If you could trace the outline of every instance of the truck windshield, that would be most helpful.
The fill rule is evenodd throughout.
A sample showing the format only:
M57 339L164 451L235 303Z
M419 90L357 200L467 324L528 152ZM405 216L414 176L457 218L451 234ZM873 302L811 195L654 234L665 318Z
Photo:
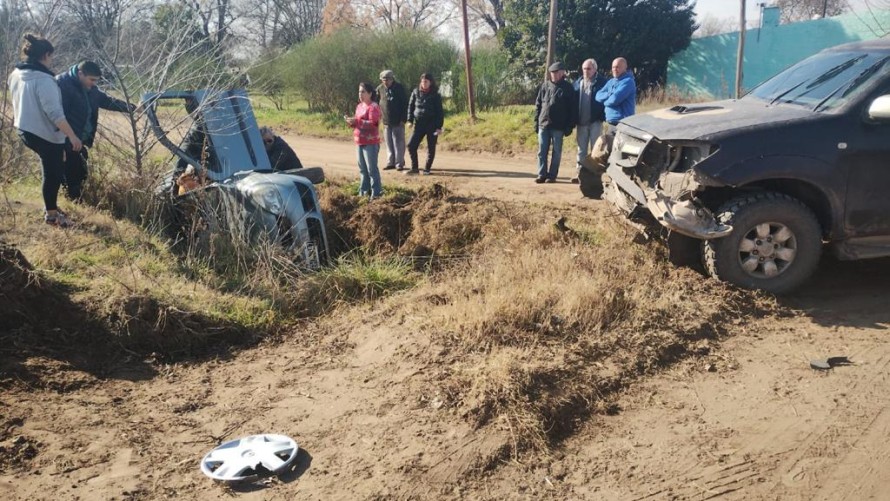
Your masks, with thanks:
M863 91L868 89L878 80L890 70L889 57L886 53L856 52L834 52L817 54L791 67L753 89L744 99L758 99L773 104L785 103L809 107L816 111L839 107Z

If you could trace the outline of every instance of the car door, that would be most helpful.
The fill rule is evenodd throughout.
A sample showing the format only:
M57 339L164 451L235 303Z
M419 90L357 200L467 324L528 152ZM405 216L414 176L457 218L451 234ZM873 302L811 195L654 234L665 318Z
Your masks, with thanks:
M890 244L890 121L876 121L868 119L868 108L876 97L890 93L890 83L886 83L877 91L872 93L855 109L851 128L854 132L847 141L844 152L841 156L841 160L848 172L848 183L845 207L845 225L848 237L868 237L887 236Z

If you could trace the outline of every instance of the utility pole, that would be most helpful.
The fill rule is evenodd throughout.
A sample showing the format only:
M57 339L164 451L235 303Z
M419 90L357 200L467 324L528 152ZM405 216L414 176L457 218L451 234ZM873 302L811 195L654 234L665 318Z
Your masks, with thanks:
M554 61L555 44L556 34L556 26L557 0L551 0L550 4L549 25L547 53L545 67L545 82L549 77L549 67Z
M735 95L736 99L741 98L743 77L743 67L744 49L746 25L745 0L740 0L740 24L736 71Z
M471 124L475 122L476 117L475 112L475 107L474 86L472 74L471 52L468 25L467 4L467 0L461 0L463 23L465 54L465 61L467 84L467 94L470 117Z

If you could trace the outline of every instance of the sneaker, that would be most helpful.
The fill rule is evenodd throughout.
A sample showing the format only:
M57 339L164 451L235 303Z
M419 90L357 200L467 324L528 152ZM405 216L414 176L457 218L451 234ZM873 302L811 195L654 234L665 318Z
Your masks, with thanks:
M572 184L580 184L580 181L578 177L574 177L570 180Z
M396 166L396 170L400 172L405 170L405 167L403 166Z
M406 171L406 175L415 175L419 174L419 170L413 169Z
M544 183L547 178L546 178L542 176L538 176L535 180L535 183L540 184Z
M427 176L431 174L431 171L430 170L426 170L422 171L422 173L424 176Z
M556 183L556 179L554 178L546 178L544 182L549 183Z
M383 170L391 170L396 169L395 165L388 165L384 167Z
M46 223L50 225L55 226L62 228L68 228L73 226L73 222L69 219L65 213L60 210L57 210L55 215L51 216L47 213L45 213L44 219Z

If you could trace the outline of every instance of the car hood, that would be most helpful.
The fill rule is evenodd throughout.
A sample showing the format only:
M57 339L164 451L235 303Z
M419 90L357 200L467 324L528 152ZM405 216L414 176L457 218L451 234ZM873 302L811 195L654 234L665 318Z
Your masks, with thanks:
M730 100L682 105L632 116L622 120L622 123L650 134L662 140L683 140L710 139L714 136L721 136L730 131L768 126L777 123L812 118L818 114L804 107L792 105L769 105L764 101L750 98L739 100Z

